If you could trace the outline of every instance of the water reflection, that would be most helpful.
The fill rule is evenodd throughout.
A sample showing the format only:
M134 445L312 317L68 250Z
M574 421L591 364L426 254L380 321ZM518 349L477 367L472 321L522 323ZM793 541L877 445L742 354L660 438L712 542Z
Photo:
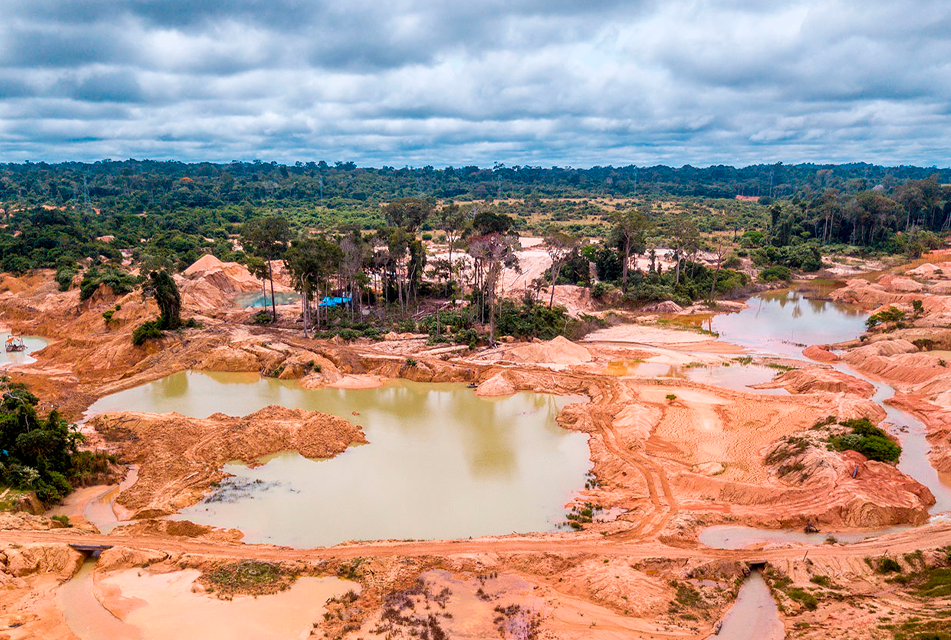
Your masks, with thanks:
M708 325L711 330L717 332L722 340L759 350L767 350L774 353L799 357L803 346L814 344L828 344L853 339L864 331L864 324L867 313L858 307L825 300L809 298L804 291L796 288L762 293L748 300L748 308L736 313L720 314L711 318Z
M554 422L558 412L566 403L580 400L523 392L507 398L479 398L462 385L437 385L398 381L376 389L349 390L335 389L302 390L295 382L258 378L250 385L247 375L180 373L158 382L104 398L91 407L91 412L130 410L179 413L203 418L218 411L232 415L245 415L270 404L307 408L339 416L362 426L371 444L353 448L329 461L311 461L294 453L282 454L260 467L228 466L235 478L204 502L182 511L180 517L204 524L241 528L247 541L306 546L333 544L352 539L409 538L450 538L552 530L574 492L582 488L589 465L586 435L564 431Z

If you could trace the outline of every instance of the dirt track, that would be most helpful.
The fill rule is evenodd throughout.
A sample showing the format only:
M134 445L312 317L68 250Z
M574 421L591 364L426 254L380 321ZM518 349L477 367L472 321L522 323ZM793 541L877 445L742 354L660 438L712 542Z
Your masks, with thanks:
M637 558L661 557L671 559L705 558L734 560L744 562L769 562L804 558L862 558L884 554L895 555L926 548L951 546L951 523L941 523L848 545L791 546L762 549L727 550L671 547L657 543L652 544L568 539L556 540L534 539L525 537L413 542L402 541L350 544L324 548L304 549L235 543L199 542L161 536L111 536L95 534L75 534L62 530L38 531L5 531L0 534L0 542L21 544L44 543L91 545L110 545L230 558L253 558L276 561L342 559L370 556L388 557L437 556L464 554L564 553Z

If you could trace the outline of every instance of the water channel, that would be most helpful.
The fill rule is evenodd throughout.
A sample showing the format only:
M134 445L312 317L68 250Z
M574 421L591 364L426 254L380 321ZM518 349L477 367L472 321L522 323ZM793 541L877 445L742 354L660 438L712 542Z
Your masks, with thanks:
M337 544L348 540L461 538L517 532L551 531L564 519L566 503L582 488L590 465L586 434L563 430L554 420L563 405L583 399L520 392L507 398L480 398L463 385L394 381L380 388L356 390L330 389L306 390L294 383L244 373L182 373L101 399L90 408L90 413L121 410L177 413L200 418L219 412L242 416L272 404L323 411L363 426L369 445L352 447L332 460L316 461L289 452L270 457L262 466L227 465L231 477L201 502L180 512L176 517L214 526L241 529L247 542L307 547Z
M707 329L718 332L722 340L743 346L759 355L778 354L792 359L806 360L801 352L805 345L837 343L853 339L864 332L867 313L857 307L821 299L829 287L803 287L760 294L748 300L748 308L737 313L717 315L705 320ZM900 442L903 452L897 468L930 489L937 500L930 513L937 514L951 509L951 481L937 473L928 457L931 448L925 437L925 426L914 417L884 403L896 391L884 382L870 379L842 362L834 365L840 371L871 383L875 388L873 399L886 411L889 430ZM706 545L717 548L735 549L759 543L804 543L823 544L830 533L809 534L799 531L779 531L737 526L717 526L701 531L700 541ZM909 529L909 526L895 526L872 531L831 532L835 539L841 542L852 542Z
M782 640L785 636L784 626L779 616L778 607L773 599L768 586L759 571L753 571L741 587L736 600L723 619L721 629L707 640Z

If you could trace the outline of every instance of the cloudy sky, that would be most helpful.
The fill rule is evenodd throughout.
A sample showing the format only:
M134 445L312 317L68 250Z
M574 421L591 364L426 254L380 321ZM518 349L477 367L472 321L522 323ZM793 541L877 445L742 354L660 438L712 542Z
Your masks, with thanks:
M368 165L560 164L582 167L598 164L744 164L781 161L861 161L948 166L951 160L951 3L947 0L661 0L335 0L0 0L0 161L147 158L194 160L349 160Z

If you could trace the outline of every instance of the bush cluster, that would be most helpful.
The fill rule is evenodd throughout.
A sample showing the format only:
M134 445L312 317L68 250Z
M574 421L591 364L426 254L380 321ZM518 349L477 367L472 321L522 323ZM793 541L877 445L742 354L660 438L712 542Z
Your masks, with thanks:
M102 267L93 266L86 270L80 283L80 301L84 301L90 298L100 285L107 284L118 296L131 292L138 283L138 278L111 265Z
M859 452L869 459L884 462L893 462L898 460L901 454L901 447L890 439L882 429L874 426L868 418L862 418L840 422L841 425L851 429L851 433L840 436L831 436L830 441L831 447L837 451L852 450Z
M27 390L26 385L11 382L7 377L0 377L0 389L2 396L0 404L0 481L7 485L21 490L34 491L38 499L45 504L55 503L73 489L73 482L83 483L106 471L111 458L105 455L79 451L78 446L84 439L76 428L70 425L53 410L45 418L36 413L38 398Z

